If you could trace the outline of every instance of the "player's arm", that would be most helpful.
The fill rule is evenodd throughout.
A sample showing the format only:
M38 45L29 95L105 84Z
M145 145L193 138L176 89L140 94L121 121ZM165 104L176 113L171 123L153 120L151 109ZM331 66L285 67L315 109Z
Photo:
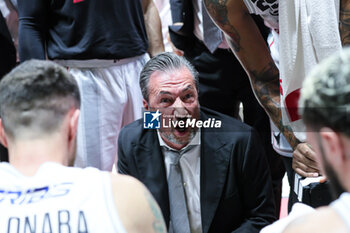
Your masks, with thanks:
M49 11L47 7L50 1L42 0L18 0L19 27L19 55L22 62L29 59L33 58L40 59L45 59L45 38L46 30L47 14Z
M340 7L340 34L343 47L350 44L350 0L341 0Z
M231 48L248 74L254 93L260 103L271 119L281 131L297 154L303 156L297 156L293 167L301 176L314 176L314 173L318 171L314 156L311 149L304 143L300 143L295 136L290 127L283 125L281 113L279 79L279 72L272 58L264 40L260 33L258 28L249 13L243 1L244 0L204 0L209 13L216 23L225 33ZM302 154L306 151L310 151L308 154Z
M253 20L244 4L243 0L205 0L206 6L211 16L219 27L224 31L227 36L230 46L249 76L252 87L257 98L275 124L279 127L294 148L298 143L291 130L283 125L281 120L280 99L279 76L279 72L261 35L257 26Z
M164 48L162 35L161 28L161 23L158 11L153 1L154 0L142 0L142 4L147 35L149 43L148 53L149 53L151 57L152 57L162 52L164 52Z
M148 190L138 181L136 179L129 176L121 175L111 175L112 179L112 185L114 196L115 203L117 211L125 229L129 233L165 233L167 232L163 217L160 209L157 203L152 196Z

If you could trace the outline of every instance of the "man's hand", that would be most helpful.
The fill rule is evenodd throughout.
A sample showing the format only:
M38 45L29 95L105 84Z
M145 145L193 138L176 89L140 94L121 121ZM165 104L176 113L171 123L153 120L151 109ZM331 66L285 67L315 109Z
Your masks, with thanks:
M316 160L316 155L315 153L310 146L306 143L299 143L296 147L293 153L293 161L292 166L296 173L304 177L316 177L319 175L319 171L318 166Z

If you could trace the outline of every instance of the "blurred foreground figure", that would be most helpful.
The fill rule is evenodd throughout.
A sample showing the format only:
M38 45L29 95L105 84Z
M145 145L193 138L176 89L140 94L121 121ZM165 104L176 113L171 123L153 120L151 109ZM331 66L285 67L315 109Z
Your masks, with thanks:
M157 205L147 190L136 180L127 176L115 175L92 168L86 169L67 167L73 165L75 157L77 124L80 111L80 98L78 86L73 77L62 67L51 62L33 60L24 63L7 75L0 83L1 118L0 123L0 139L3 144L8 147L10 164L5 162L0 164L0 232L99 232L166 232L162 216Z
M320 165L321 172L326 175L330 182L334 198L339 198L327 207L321 208L306 215L302 213L297 214L293 214L294 210L301 207L294 206L290 216L297 219L288 225L285 232L350 232L350 125L350 119L349 115L350 103L350 50L347 49L320 63L305 80L301 93L301 98L299 104L303 120L307 127L307 141L316 152L317 161ZM264 232L282 232L283 228L291 221L282 220L268 227L273 230L264 229ZM278 231L276 227L279 224L281 225ZM298 215L304 216L297 218Z

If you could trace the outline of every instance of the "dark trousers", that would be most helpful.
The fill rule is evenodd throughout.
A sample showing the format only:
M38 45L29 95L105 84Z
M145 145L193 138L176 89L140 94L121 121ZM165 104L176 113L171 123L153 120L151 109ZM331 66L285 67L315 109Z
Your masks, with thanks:
M268 117L265 112L256 99L251 88L249 80L243 68L230 50L226 49L217 49L212 55L201 42L197 41L194 47L189 51L185 51L185 56L195 67L199 74L199 101L201 105L234 117L238 117L238 108L240 101L243 105L243 121L257 130L261 139L270 168L276 204L276 216L278 219L280 210L282 180L285 170L281 158L273 149L271 143L270 125Z
M288 203L288 213L290 212L293 205L297 202L299 202L298 199L297 195L294 191L294 184L295 176L295 172L292 167L292 158L282 156L283 161L287 174L289 184L290 188L289 198Z

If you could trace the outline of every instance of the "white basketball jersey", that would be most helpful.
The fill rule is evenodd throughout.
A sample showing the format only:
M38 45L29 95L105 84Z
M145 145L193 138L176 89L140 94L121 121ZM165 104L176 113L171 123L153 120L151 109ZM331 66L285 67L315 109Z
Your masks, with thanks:
M278 8L279 4L279 0L244 0L244 2L246 6L249 11L249 13L259 15L264 19L266 25L271 28L277 30L279 29Z
M0 163L0 233L55 233L107 233L111 232L122 233L126 232L121 222L115 207L112 191L111 181L109 173L100 171L94 168L87 168L83 169L66 167L55 163L46 163L42 165L34 176L28 177L23 175L8 163Z

